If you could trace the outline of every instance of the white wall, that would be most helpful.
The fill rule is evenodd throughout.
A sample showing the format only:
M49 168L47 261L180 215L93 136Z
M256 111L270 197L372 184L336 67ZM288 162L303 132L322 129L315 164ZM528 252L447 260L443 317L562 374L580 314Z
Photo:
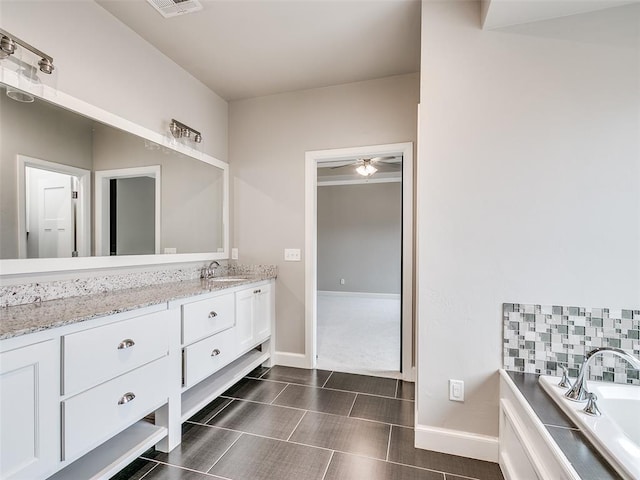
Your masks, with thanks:
M305 151L345 147L415 141L418 92L418 74L411 74L370 81L231 102L229 112L233 233L232 246L239 247L240 262L277 264L279 270L276 294L276 324L277 351L304 354L305 283L304 254L301 262L283 262L283 248L304 248Z
M502 348L501 306L503 302L637 308L640 304L640 97L639 5L495 31L481 31L479 3L423 1L422 25L421 104L418 169L418 319L419 323L417 425L496 436L498 432L498 377ZM448 402L447 380L452 378L466 381L465 403Z
M166 57L92 0L58 1L0 1L0 13L2 28L52 56L58 73L58 89L62 91L155 131L166 132L171 118L176 118L203 133L203 151L222 160L227 160L227 103L176 64Z
M318 186L317 191L317 289L323 291L361 292L393 294L401 294L402 182L391 183L366 183L346 185ZM344 279L346 284L340 285L340 279Z

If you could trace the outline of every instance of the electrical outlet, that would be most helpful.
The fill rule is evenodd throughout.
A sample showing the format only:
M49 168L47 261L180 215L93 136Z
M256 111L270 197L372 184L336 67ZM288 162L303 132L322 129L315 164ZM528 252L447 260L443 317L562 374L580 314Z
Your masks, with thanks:
M231 251L231 259L234 260L238 260L239 257L238 252L238 248L232 248Z
M346 283L344 278L341 278L340 281L340 285L345 285L345 283Z
M449 399L452 401L464 402L464 381L451 379L449 381Z
M176 254L177 252L177 248L167 247L165 247L164 250L164 254Z
M285 248L284 251L284 260L287 261L300 261L301 259L301 249Z

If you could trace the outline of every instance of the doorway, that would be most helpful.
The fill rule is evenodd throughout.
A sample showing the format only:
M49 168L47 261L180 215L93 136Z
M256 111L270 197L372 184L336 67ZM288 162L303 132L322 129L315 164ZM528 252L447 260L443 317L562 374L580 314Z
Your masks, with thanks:
M161 169L159 165L99 171L95 171L95 245L96 255L106 256L156 254L160 254L161 220Z
M395 377L410 381L414 380L413 275L412 249L413 245L413 143L403 143L307 152L306 157L306 356L309 367ZM375 174L361 175L372 166ZM353 172L361 166L359 175Z
M90 255L90 171L82 169L22 155L18 155L18 227L20 234L18 245L20 258L62 258Z

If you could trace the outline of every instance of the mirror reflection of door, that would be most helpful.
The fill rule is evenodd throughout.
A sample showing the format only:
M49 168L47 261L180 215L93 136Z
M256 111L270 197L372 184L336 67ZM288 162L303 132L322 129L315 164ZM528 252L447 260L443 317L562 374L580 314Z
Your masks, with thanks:
M96 240L95 251L96 255L112 256L117 255L139 255L160 253L160 198L161 192L160 165L100 171L95 172L95 198Z
M27 258L59 258L76 256L76 231L78 179L71 175L30 167L26 167L25 172L26 212L26 234Z

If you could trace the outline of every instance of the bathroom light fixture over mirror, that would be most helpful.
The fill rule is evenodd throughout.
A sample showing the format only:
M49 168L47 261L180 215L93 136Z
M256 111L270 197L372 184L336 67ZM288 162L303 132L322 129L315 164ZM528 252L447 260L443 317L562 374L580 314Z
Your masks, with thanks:
M52 57L4 30L0 29L0 60L6 60L2 66L12 71L18 77L17 88L8 88L6 93L8 97L21 102L30 103L34 101L33 93L41 95L42 83L38 73L42 73L49 78L48 83L56 83L52 78L55 68Z
M177 139L190 139L197 143L202 143L202 137L201 133L186 125L172 118L169 129L172 135Z

